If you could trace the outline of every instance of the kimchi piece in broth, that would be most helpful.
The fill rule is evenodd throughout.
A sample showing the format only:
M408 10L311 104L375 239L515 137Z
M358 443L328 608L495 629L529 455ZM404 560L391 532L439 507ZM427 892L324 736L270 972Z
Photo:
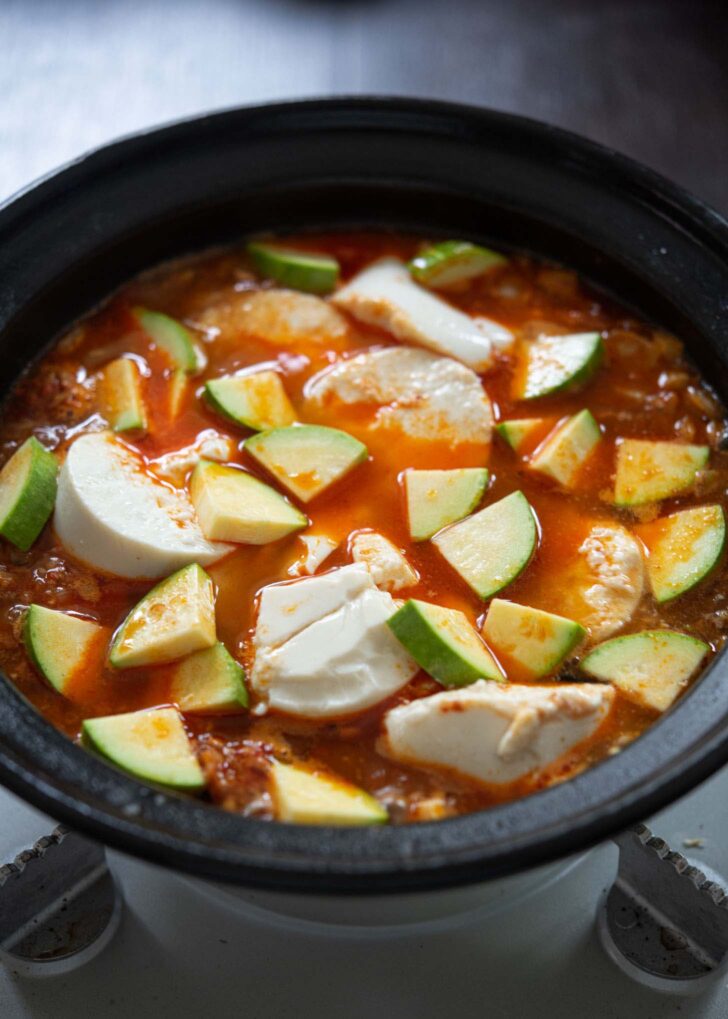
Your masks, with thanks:
M685 694L724 641L728 618L723 560L728 463L725 410L675 337L635 317L565 268L461 241L441 241L382 232L264 238L163 265L130 282L71 330L22 377L6 401L0 427L0 667L39 711L66 735L134 777L260 819L315 824L405 823L467 814L559 783L621 751Z

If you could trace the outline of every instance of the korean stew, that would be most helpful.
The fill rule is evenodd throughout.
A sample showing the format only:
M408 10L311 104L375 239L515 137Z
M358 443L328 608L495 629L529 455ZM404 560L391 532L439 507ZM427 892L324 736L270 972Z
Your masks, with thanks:
M728 617L723 557L728 467L726 412L674 337L641 322L562 268L459 241L439 242L381 232L264 238L163 266L133 281L73 329L25 374L6 402L0 428L0 666L28 699L68 736L142 781L193 794L246 816L310 824L406 823L463 814L561 782L624 748L679 698L724 642Z

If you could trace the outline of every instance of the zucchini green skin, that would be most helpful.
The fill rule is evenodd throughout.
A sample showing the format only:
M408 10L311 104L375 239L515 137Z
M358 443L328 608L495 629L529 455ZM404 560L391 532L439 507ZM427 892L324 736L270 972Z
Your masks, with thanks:
M532 400L565 392L583 385L591 379L601 365L604 357L604 345L601 334L595 334L593 349L591 353L577 370L557 384L545 387L533 388L527 382L524 391L516 394L517 398L525 400Z
M448 240L433 245L416 255L408 264L408 268L413 278L419 283L433 288L446 287L483 275L493 268L507 263L508 259L499 253L487 248L464 241Z
M256 268L262 275L274 280L284 286L292 289L315 294L327 294L334 289L339 277L339 266L337 261L331 257L287 249L269 243L253 241L247 245L247 251Z
M141 307L135 307L133 313L141 328L149 335L156 345L166 351L176 367L188 374L195 374L201 367L199 353L192 334L186 327L168 315Z
M468 685L484 678L503 682L504 678L497 670L494 662L491 669L479 668L448 640L446 635L426 613L418 601L410 598L387 622L388 627L420 666L445 687L458 687ZM483 657L489 656L487 650L483 646Z
M57 490L58 463L54 454L49 451L32 435L19 448L0 472L0 494L4 483L16 486L15 497L5 501L5 511L0 521L0 534L22 551L27 551L37 539L53 511ZM10 479L23 458L28 458L24 471Z

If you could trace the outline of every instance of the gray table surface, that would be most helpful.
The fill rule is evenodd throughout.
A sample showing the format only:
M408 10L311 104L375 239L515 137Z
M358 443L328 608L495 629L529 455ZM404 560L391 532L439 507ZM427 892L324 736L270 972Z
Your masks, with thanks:
M0 0L0 196L6 195L52 167L107 139L145 126L215 108L272 99L338 93L392 93L462 100L522 113L571 128L641 159L723 209L728 209L728 35L725 0L599 0L354 0L79 0Z
M236 104L324 94L371 93L428 96L477 103L534 116L575 130L641 159L728 212L728 65L725 2L670 3L666 0L380 0L175 0L0 0L0 200L51 168L115 136L164 121ZM728 991L724 980L701 1001L666 999L637 988L615 972L596 946L591 928L595 900L613 872L613 850L603 845L563 895L559 892L540 902L537 913L514 913L486 932L476 927L440 938L405 940L384 948L289 937L224 916L169 878L132 866L125 882L129 908L118 942L92 966L66 979L36 985L0 970L0 1016L9 1019L60 1019L75 1016L277 1016L438 1017L455 1010L464 1017L487 1015L515 1019L648 1019L654 1017L726 1019ZM728 874L724 814L728 777L725 772L657 819L654 825L680 848L685 836L706 836L700 860ZM52 824L0 790L0 863Z

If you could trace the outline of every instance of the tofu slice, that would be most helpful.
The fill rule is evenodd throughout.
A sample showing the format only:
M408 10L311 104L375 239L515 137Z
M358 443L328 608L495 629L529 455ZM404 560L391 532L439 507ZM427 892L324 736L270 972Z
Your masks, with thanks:
M354 562L362 563L368 568L376 587L390 592L413 586L419 581L419 575L409 563L401 551L390 541L380 533L363 531L355 534L351 540L351 552Z
M150 467L156 476L178 487L182 487L190 473L201 459L210 460L221 463L226 463L234 459L237 447L233 439L220 433L214 429L206 429L198 434L194 442L177 450L172 451L150 461Z
M367 267L330 298L332 302L366 324L386 330L399 341L424 347L455 358L479 373L492 367L497 349L509 347L514 339L511 331L487 318L472 318L415 283L405 264L395 258L384 258Z
M344 317L327 302L316 296L285 289L273 289L231 293L208 308L198 317L196 323L211 336L226 341L235 341L240 334L253 335L277 346L301 343L324 344L343 339L349 333L349 327Z
M171 488L153 477L138 454L107 431L79 436L70 447L60 473L54 520L55 530L62 545L78 559L98 569L120 577L153 579L167 575L193 562L206 566L230 552L233 546L206 540L199 526L193 507L186 492Z
M558 577L554 578L559 594L559 611L579 622L588 629L591 643L600 641L620 630L632 617L645 591L645 567L640 544L627 529L611 521L594 524L574 555L565 551Z
M400 347L371 350L341 362L312 380L307 387L307 397L320 406L333 399L346 404L374 405L374 426L396 428L415 438L444 440L453 445L461 443L486 443L490 441L494 420L491 404L476 373L452 359L434 355L422 350Z
M609 714L616 696L612 687L593 684L561 684L553 686L505 685L482 680L467 687L433 695L390 710L385 716L380 750L388 756L401 762L428 767L442 767L483 783L501 785L529 776L534 777L578 744L593 735Z
M298 540L303 546L304 550L295 560L288 569L288 576L297 577L315 574L318 569L339 545L337 541L325 535L316 535L306 534L297 536Z
M265 588L262 592L254 641L255 659L250 678L251 685L270 707L292 715L313 718L337 717L361 711L394 694L417 672L417 666L385 625L397 608L391 596L375 587L368 569L359 563L320 576Z

